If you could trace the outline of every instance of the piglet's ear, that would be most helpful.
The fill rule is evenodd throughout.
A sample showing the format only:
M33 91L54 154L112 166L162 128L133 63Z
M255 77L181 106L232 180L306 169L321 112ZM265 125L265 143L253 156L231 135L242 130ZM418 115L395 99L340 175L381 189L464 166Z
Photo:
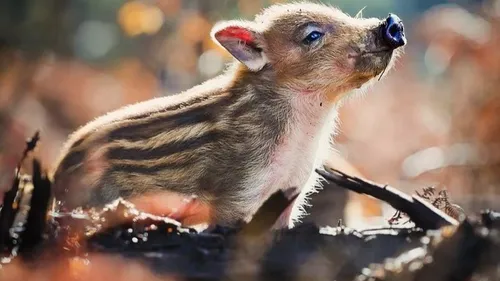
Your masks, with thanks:
M251 26L251 23L238 21L221 22L215 26L212 31L212 37L234 57L253 71L260 71L268 62L267 58L261 48L263 40L261 33Z

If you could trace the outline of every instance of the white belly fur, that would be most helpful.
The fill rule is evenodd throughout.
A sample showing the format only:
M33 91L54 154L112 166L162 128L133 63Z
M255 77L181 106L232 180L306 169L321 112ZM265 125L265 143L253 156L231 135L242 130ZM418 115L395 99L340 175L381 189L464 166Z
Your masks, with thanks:
M321 97L308 96L297 96L291 101L295 114L289 124L287 132L273 154L270 165L259 171L248 182L249 192L259 200L254 200L255 204L251 208L253 213L259 208L261 203L278 190L285 190L291 188L298 188L300 192L291 213L290 228L304 215L304 207L310 194L315 192L315 187L321 178L314 170L321 167L325 159L331 155L331 139L337 128L337 108L328 107L321 103Z

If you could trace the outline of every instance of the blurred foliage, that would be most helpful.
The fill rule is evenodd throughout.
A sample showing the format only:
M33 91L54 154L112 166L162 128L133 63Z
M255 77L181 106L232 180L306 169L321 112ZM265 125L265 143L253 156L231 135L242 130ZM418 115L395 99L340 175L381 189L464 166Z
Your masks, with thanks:
M148 1L128 0L3 0L0 4L0 38L9 44L32 55L39 55L48 51L56 53L60 57L75 58L100 67L118 63L125 57L136 57L142 61L158 75L164 79L165 86L172 92L183 90L219 72L223 67L221 59L225 54L210 52L215 46L208 35L211 26L216 20L239 18L251 18L265 6L284 1L274 0L154 0ZM336 6L353 15L362 9L365 17L375 16L383 18L389 11L402 14L409 19L418 12L417 5L423 5L422 1L412 0L403 1L389 0L365 1L367 0L330 0L321 2ZM424 1L429 5L439 3L445 0Z
M185 39L192 44L197 44L206 39L206 32L212 22L225 18L251 18L265 6L282 1L272 0L186 0L166 0L144 1L109 0L105 1L95 0L5 0L0 3L0 37L19 48L34 53L38 53L49 50L65 56L73 56L91 63L105 63L114 62L125 56L138 56L147 61L150 51L158 42L158 38L174 40ZM411 15L417 12L415 5L423 1L411 0L406 1L386 0L368 1L362 0L330 0L321 2L334 5L353 15L363 8L363 15L384 17L389 11ZM434 0L428 4L437 4L444 0ZM157 61L156 57L151 61Z

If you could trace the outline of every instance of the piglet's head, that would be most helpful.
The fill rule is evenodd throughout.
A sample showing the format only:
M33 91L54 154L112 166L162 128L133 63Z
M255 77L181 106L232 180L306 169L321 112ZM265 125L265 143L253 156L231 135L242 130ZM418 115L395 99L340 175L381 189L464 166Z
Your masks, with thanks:
M402 22L396 15L391 14L385 19L352 17L335 8L319 4L303 3L273 5L266 9L252 21L228 21L215 24L211 36L250 72L260 73L270 79L279 87L308 92L319 92L335 97L350 90L355 89L375 80L388 71L406 43L406 39Z

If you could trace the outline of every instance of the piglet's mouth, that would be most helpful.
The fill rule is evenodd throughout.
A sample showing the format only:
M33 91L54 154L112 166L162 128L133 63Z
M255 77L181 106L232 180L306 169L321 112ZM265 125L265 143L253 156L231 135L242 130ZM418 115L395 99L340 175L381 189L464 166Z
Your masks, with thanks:
M393 53L394 49L388 48L379 48L381 49L376 49L368 51L361 51L355 52L348 54L348 58L350 59L354 59L362 57L369 55L376 55L374 56L381 55L389 55Z
M385 54L389 54L393 52L394 50L395 49L387 48L380 48L382 49L377 49L370 51L365 51L360 53L361 56L365 55L369 54L367 55L374 54L372 55Z

